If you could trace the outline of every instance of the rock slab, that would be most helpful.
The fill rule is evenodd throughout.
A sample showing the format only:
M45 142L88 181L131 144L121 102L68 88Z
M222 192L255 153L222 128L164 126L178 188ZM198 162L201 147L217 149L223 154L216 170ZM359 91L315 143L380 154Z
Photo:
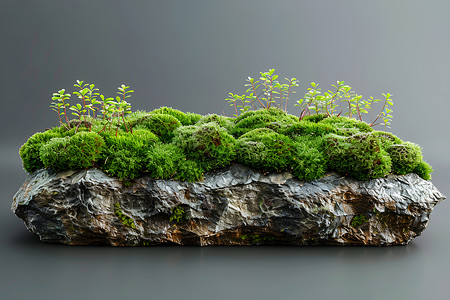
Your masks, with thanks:
M12 211L25 222L26 227L43 241L75 245L103 244L115 246L147 246L167 244L208 246L207 245L366 245L372 246L403 245L421 234L428 224L431 213L435 205L446 198L430 181L423 180L416 174L360 181L329 172L321 179L308 182L299 181L288 172L265 174L236 163L228 168L206 173L204 181L194 183L165 180L157 180L147 176L140 177L130 184L111 177L97 169L63 171L56 174L45 168L29 174L24 184L14 196Z

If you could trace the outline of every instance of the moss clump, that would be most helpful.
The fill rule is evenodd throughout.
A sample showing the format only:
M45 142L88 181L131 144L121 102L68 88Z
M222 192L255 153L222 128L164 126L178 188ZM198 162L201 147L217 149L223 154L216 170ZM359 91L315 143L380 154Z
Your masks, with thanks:
M321 121L328 117L328 115L324 113L318 113L320 114L315 114L304 116L301 121L305 121L312 122L316 123Z
M40 150L41 146L48 142L51 138L60 137L60 133L55 130L50 130L52 131L39 132L30 137L25 144L22 145L19 151L20 156L22 160L24 169L30 173L45 167L40 157Z
M56 171L70 169L81 169L93 167L100 158L105 142L101 136L93 132L81 132L71 137L59 138L53 138L40 148L40 157L45 167L48 167Z
M184 150L186 154L187 158L191 159L198 163L199 166L206 171L227 166L234 160L236 155L235 150L235 141L234 137L228 134L227 130L215 123L215 121L197 126L186 126L181 128L175 132L176 136L173 141L174 145Z
M327 160L323 152L323 139L306 136L295 139L294 148L292 154L293 158L291 163L293 175L299 179L308 181L320 178L325 175L327 168Z
M215 114L209 114L204 116L203 116L199 119L195 125L197 126L211 122L213 122L224 128L229 131L234 125L234 123L232 119L228 117L222 116Z
M335 133L336 129L332 125L328 124L317 123L305 121L301 121L296 123L291 126L286 127L286 128L282 133L286 135L291 137L300 136L312 135L313 136L322 136L329 133Z
M172 179L184 181L190 181L192 182L197 181L202 177L203 171L194 160L188 160L182 149L173 144L155 144L149 152L147 152L146 163L146 170L154 179Z
M177 206L172 209L170 218L169 219L170 222L179 223L180 223L187 220L187 216L185 211L182 207L178 206Z
M154 114L163 114L170 115L174 117L183 125L191 125L191 118L185 113L179 110L175 109L171 107L165 107L165 106L154 110L149 113Z
M119 218L121 222L124 226L129 227L134 229L136 228L135 223L133 219L124 214L121 208L119 203L116 203L114 207L114 211L115 215Z
M103 170L113 176L117 176L121 179L133 179L143 174L145 167L147 152L151 150L152 146L159 141L158 137L154 134L152 132L143 130L141 131L136 130L131 134L120 134L117 136L109 135L105 134L105 139L106 145L102 157L102 164L101 166Z
M265 172L289 171L298 179L307 181L320 178L328 171L334 171L362 180L383 177L389 174L405 174L413 172L428 180L433 169L423 159L420 147L408 142L404 142L392 133L374 130L366 123L350 118L316 114L305 116L302 120L277 108L262 109L243 113L236 119L215 114L201 115L193 113L185 113L170 107L162 107L151 112L138 111L125 116L126 128L122 119L119 129L116 122L101 118L86 117L88 126L84 126L84 118L78 129L78 120L70 121L72 128L67 128L68 124L35 134L19 150L26 172L33 172L40 168L48 167L57 170L98 167L110 175L118 177L128 183L137 177L146 174L158 179L188 181L193 182L202 180L204 172L228 166L235 161Z
M338 135L349 136L363 132L372 132L375 130L367 123L351 118L332 116L333 117L328 117L318 122L321 124L325 124L332 125L336 130Z
M237 161L250 166L256 169L267 171L281 171L290 170L291 162L293 158L292 154L294 149L294 142L288 137L266 128L257 128L241 136L237 141Z
M377 138L378 138L379 142L380 142L383 149L386 150L392 145L397 144L402 144L403 142L402 140L393 134L388 132L380 131L374 131L370 133L372 134L371 135Z
M353 217L350 223L351 226L355 228L363 224L368 222L368 218L364 215L360 214Z
M433 171L432 167L426 162L423 160L421 160L418 164L413 171L413 172L417 174L422 178L426 180L430 180L431 178L431 174Z
M402 144L394 144L390 146L387 150L392 160L392 168L395 174L405 175L414 171L414 170L423 159L422 157L421 148L417 145L410 142L405 142Z
M169 142L173 138L175 129L181 126L181 124L179 120L173 116L168 114L160 114L156 113L154 114L150 114L134 121L131 126L144 126L155 134L159 137L161 141L165 142Z
M391 159L386 151L383 150L377 138L369 134L360 133L349 137L344 137L333 134L326 135L324 138L326 144L325 149L325 153L328 158L328 162L330 169L355 178L361 180L366 180L374 178L384 177L390 173L392 164Z
M272 129L277 132L281 132L286 126L295 124L298 121L283 111L279 109L263 109L265 110L250 111L245 113L239 117L235 121L235 126L231 129L230 133L237 138L246 133L258 128L267 128Z

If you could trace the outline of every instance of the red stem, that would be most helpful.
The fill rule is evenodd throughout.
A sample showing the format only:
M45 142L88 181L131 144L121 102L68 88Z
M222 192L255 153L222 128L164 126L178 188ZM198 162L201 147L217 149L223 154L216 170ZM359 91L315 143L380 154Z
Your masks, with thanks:
M285 111L287 111L287 104L290 93L291 82L289 85L287 97L286 98Z
M263 107L264 108L265 108L267 107L263 105L265 104L261 104L263 103L259 100L259 97L258 97L255 89L254 86L253 82L251 82L254 93L255 96L258 101Z

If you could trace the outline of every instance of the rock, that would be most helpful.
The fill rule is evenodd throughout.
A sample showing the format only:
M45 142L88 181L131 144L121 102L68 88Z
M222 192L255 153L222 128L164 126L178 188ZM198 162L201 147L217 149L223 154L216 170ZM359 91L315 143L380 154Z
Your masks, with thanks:
M434 206L446 198L431 183L414 174L362 181L351 179L335 173L329 173L321 179L307 182L297 180L289 173L273 173L266 175L236 163L228 168L206 173L204 181L195 183L153 179L147 176L140 177L129 185L108 176L99 169L53 173L46 168L29 175L23 185L13 198L12 211L25 222L26 227L46 242L57 242L72 245L105 244L116 246L131 246L167 244L194 245L253 245L257 244L288 245L404 245L417 236L426 228Z

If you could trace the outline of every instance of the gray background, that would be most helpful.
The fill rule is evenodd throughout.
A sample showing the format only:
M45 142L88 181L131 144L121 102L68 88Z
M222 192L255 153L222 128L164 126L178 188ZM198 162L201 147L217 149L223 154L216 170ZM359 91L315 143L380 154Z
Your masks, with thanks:
M121 83L129 84L136 91L130 100L134 109L152 110L163 105L199 113L233 114L224 100L228 92L242 93L245 78L274 67L281 77L296 77L301 83L296 96L300 98L312 80L326 89L337 80L343 80L364 96L380 97L384 91L394 94L394 119L390 131L402 138L422 145L425 159L434 167L433 182L444 194L449 195L450 167L448 121L449 104L448 93L450 62L450 1L115 1L2 1L0 11L1 103L3 115L0 119L1 145L0 290L4 299L57 299L147 297L166 299L272 299L322 299L326 297L337 299L448 299L450 273L448 219L450 209L447 201L439 204L426 231L407 246L383 248L296 247L199 248L189 247L123 248L95 247L72 247L44 244L26 230L22 222L10 212L12 197L25 178L18 152L19 147L35 132L57 125L57 115L49 109L51 94L64 87L71 93L76 79L96 84L105 95L112 96ZM292 99L288 112L299 115L300 111Z

